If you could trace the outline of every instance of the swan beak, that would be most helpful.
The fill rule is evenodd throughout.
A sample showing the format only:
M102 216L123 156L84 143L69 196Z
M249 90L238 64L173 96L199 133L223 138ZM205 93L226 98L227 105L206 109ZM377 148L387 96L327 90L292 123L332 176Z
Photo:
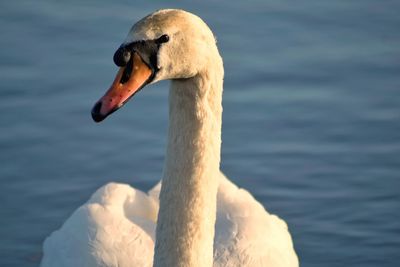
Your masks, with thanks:
M100 122L124 105L132 96L147 84L152 76L152 71L137 53L133 53L132 57L127 65L127 66L120 68L110 88L105 94L94 106L91 112L92 117L95 122Z

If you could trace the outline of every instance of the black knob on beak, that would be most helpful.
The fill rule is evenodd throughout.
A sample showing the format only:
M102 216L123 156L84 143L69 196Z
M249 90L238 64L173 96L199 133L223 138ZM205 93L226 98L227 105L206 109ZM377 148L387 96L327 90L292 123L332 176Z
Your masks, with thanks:
M117 66L122 67L126 66L128 62L129 61L131 56L131 52L124 47L122 46L119 48L118 48L113 57L114 62Z

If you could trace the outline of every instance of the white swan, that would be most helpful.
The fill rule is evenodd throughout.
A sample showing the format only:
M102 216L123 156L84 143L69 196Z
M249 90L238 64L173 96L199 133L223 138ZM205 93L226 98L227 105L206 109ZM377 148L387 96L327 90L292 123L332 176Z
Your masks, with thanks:
M94 107L92 112L93 120L100 121L120 107L136 92L147 84L166 79L171 79L169 102L170 108L167 153L161 185L157 185L147 194L123 184L110 183L97 190L87 203L76 210L60 229L51 234L45 241L41 267L66 266L70 267L91 266L164 266L168 267L243 266L276 266L287 267L298 266L298 261L286 223L274 215L269 214L248 192L235 186L220 171L221 122L222 108L221 104L223 77L223 65L212 33L206 24L197 16L181 10L160 10L146 17L134 25L123 45L115 52L114 61L121 67L114 82L109 90Z

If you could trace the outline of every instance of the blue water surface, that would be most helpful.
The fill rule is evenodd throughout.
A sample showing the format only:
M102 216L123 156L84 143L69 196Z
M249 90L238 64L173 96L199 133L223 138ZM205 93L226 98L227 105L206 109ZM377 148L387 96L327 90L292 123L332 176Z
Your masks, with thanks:
M81 1L19 0L0 2L0 178L0 266L37 266L40 260L42 243L45 237L60 226L77 207L86 201L95 190L109 181L126 182L142 190L150 189L160 178L163 165L167 122L167 81L148 87L102 124L92 123L89 110L111 83L116 71L111 58L133 23L154 10L168 7L183 8L201 16L215 33L225 66L225 76L222 169L234 182L250 191L269 211L283 217L289 225L302 266L399 266L400 254L400 1L330 1L310 0L295 2L286 0L240 1L201 1L197 3L177 1Z

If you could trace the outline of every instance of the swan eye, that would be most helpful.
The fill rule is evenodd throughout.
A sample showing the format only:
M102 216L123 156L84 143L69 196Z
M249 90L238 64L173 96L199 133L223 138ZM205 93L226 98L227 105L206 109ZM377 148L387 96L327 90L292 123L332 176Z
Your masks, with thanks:
M169 36L166 34L163 35L159 37L159 38L155 40L157 44L165 43L169 41Z
M128 62L129 61L131 56L131 52L124 47L120 47L115 53L113 58L114 62L117 66L122 67L126 66Z

